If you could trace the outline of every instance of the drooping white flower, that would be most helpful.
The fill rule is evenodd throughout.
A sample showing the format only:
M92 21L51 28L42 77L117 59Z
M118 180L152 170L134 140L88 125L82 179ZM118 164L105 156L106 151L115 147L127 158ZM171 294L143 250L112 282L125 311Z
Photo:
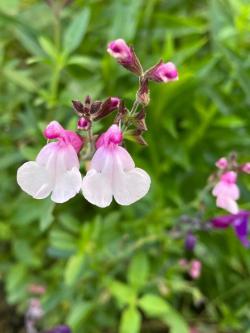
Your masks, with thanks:
M118 205L129 205L137 201L147 194L151 181L149 175L143 170L139 168L136 168L133 160L127 151L119 145L122 141L122 133L117 125L112 125L108 130L108 131L101 135L96 144L97 150L91 162L91 168L83 179L82 190L84 197L91 203L100 207L106 207L110 205L113 196Z
M35 161L30 161L23 164L17 171L17 182L23 191L27 193L36 199L42 199L48 197L51 193L51 200L57 203L62 203L67 201L74 196L80 191L82 179L79 169L79 162L77 154L81 148L83 141L76 133L70 131L64 130L62 126L57 122L53 120L47 127L44 133L45 137L49 139L57 139L57 141L49 143L40 151Z

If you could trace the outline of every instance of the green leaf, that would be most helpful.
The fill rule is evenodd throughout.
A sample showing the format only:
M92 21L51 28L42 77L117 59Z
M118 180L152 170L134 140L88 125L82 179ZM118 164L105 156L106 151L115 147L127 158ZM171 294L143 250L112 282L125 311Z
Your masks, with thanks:
M93 304L89 302L77 302L77 303L73 305L70 309L70 312L67 319L66 320L67 324L74 330L78 330L82 322L87 319L93 308Z
M171 333L188 333L189 331L188 323L185 320L176 310L171 307L170 309L169 307L169 311L167 315L161 318L170 328L171 329Z
M89 8L85 8L84 10L77 15L75 17L66 30L63 40L63 47L64 51L68 54L73 52L80 44L82 41L87 29L90 17L90 12Z
M83 257L85 256L81 253L78 254L73 256L68 260L65 270L64 274L64 278L65 284L69 286L73 286L79 277L82 269L85 257Z
M128 280L131 285L136 289L140 289L142 287L146 284L149 271L149 265L147 257L144 253L141 252L133 257L128 270Z
M136 295L133 289L129 288L131 287L125 284L118 281L112 281L109 286L109 288L114 297L115 296L119 303L123 304L121 305L131 304L135 303L136 297Z
M169 312L169 306L165 301L164 299L163 299L159 296L152 294L145 294L139 301L139 303L138 303L142 310L150 317L158 317L163 315Z
M75 65L80 66L90 71L96 71L99 67L100 69L100 61L91 57L85 56L76 55L69 58L67 62L67 65Z
M125 0L119 1L113 1L112 5L110 9L112 17L112 23L110 26L109 36L109 40L115 39L120 37L126 40L130 40L134 38L136 31L136 29L141 11L141 9L143 2L142 0L131 1Z
M141 315L139 311L134 307L129 307L125 309L122 314L121 321L119 329L119 333L138 333L140 332L141 320Z
M44 51L51 57L49 58L56 59L58 55L58 53L52 41L47 38L43 36L42 35L39 39L39 43Z
M48 198L45 202L46 206L44 208L44 212L41 217L40 222L40 230L43 231L44 231L50 226L54 219L53 212L54 206L55 208L55 203L53 202L49 199Z
M45 54L43 52L42 50L38 44L35 38L35 35L30 31L29 30L22 27L18 26L15 31L15 33L18 39L24 48L33 55L39 57Z
M151 294L147 294L140 299L138 304L145 313L150 317L155 317L159 318L165 322L171 329L171 333L188 333L188 326L184 319L174 308L162 298L159 296Z
M37 91L38 88L36 82L29 77L27 72L26 71L7 68L5 68L4 71L5 77L6 75L7 80L11 81L16 85L30 92L34 92Z

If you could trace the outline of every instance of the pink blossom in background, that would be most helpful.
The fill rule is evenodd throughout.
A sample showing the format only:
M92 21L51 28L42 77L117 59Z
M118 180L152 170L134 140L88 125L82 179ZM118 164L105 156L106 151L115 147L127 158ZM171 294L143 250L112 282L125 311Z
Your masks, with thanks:
M83 179L82 190L84 197L91 203L102 208L110 205L112 201L112 197L114 197L115 201L121 205L129 205L137 201L147 194L150 187L150 177L143 169L136 168L134 162L128 152L122 147L120 145L122 141L122 133L117 125L112 125L105 133L100 136L96 143L97 150L92 159L90 169Z
M36 284L30 284L28 287L28 291L31 293L35 294L42 295L46 292L46 288L42 285Z
M250 162L246 162L248 163L243 164L242 168L241 168L243 172L248 173L246 174L250 174Z
M189 269L189 274L192 278L193 279L197 279L199 278L201 274L202 264L199 260L192 260L191 263L191 265Z
M107 51L109 54L119 61L120 61L123 63L128 63L132 62L133 55L130 48L123 39L118 39L113 41L112 41L108 44Z
M235 171L230 171L221 175L220 180L215 186L212 192L212 194L217 198L216 201L216 206L224 209L228 211L232 214L237 214L239 211L238 205L236 201L237 200L239 199L240 193L239 189L236 183L237 179L237 175Z
M17 171L17 182L23 191L27 193L36 199L42 199L48 197L51 193L51 200L57 203L62 203L67 201L74 196L80 191L82 178L79 169L79 162L77 154L80 150L83 143L82 138L75 133L70 131L64 130L62 126L57 122L53 120L47 127L44 132L45 136L49 139L54 138L58 141L49 143L40 151L35 161L25 162Z
M228 167L228 162L226 158L223 157L221 158L217 161L216 162L215 164L217 168L224 170L225 169Z
M200 333L200 331L195 327L190 327L189 329L189 333Z
M185 268L187 268L189 263L188 262L186 259L182 258L183 259L180 259L178 263L179 263L180 267Z

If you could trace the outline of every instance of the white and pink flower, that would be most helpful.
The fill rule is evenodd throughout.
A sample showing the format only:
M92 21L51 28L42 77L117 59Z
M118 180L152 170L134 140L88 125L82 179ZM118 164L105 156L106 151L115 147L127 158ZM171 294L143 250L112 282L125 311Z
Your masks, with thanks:
M99 137L96 144L97 150L92 159L90 169L83 179L82 190L84 197L91 203L100 207L106 207L110 205L113 197L118 204L123 205L129 205L137 201L146 195L150 187L150 177L145 171L139 168L136 168L134 162L128 152L122 147L120 145L122 141L122 133L117 125L112 125L106 132Z
M55 139L58 141L49 143L40 151L35 161L30 161L23 164L17 171L17 181L22 190L36 199L42 199L48 197L51 193L51 200L57 203L62 203L67 201L74 196L80 191L82 179L79 169L79 162L77 154L81 149L83 142L82 138L72 131L64 130L62 126L56 121L52 121L47 127L44 132L44 134L47 139Z
M239 199L240 193L239 189L236 182L237 182L237 173L233 171L229 171L221 175L220 180L216 185L213 190L212 194L216 197L217 197L216 204L219 207L224 209L228 211L232 214L237 214L239 211L238 205L236 201L237 200Z

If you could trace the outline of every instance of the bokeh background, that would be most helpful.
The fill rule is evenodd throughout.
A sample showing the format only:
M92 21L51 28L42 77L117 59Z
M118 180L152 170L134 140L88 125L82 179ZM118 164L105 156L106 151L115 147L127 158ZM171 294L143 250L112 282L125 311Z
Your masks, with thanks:
M30 298L29 285L40 284L47 288L41 300L45 315L40 325L43 330L61 323L67 323L75 333L152 333L164 332L179 333L250 333L250 252L242 246L231 230L199 232L197 245L193 254L187 254L184 245L184 237L173 237L175 228L187 230L186 217L197 218L204 221L223 212L215 208L214 198L203 190L218 158L236 150L242 162L250 160L250 123L249 119L250 93L250 4L248 0L135 0L111 0L40 1L30 0L0 0L0 108L1 112L0 153L0 202L0 282L2 287L0 331L4 333L21 332L22 318ZM145 68L152 66L161 58L175 62L179 70L180 81L169 84L151 84L151 102L147 114L148 131L145 136L148 148L127 142L127 147L138 165L146 170L152 176L152 186L149 194L141 201L129 207L120 207L114 203L109 208L101 209L92 206L79 195L67 203L55 206L50 200L37 201L22 193L16 182L16 170L24 161L33 159L45 143L42 131L49 121L56 119L66 127L74 129L77 120L71 108L71 99L83 99L88 93L95 99L117 96L124 98L128 107L133 103L138 79L117 64L105 51L108 41L121 37L133 45ZM181 258L194 258L202 262L202 272L199 279L191 280L179 265ZM241 176L239 181L242 195L241 208L250 209L250 176ZM68 4L60 10L62 3Z

